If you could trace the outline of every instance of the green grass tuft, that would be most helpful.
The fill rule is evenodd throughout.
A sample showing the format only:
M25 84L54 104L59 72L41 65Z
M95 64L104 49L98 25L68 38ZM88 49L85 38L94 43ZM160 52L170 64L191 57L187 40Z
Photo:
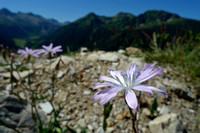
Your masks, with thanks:
M183 72L187 75L193 80L196 80L200 78L200 43L194 46L192 44L180 45L174 44L173 47L168 47L164 49L156 48L152 51L151 52L147 51L145 55L145 59L147 62L151 62L156 61L162 64L168 64L180 67L181 68L181 72Z

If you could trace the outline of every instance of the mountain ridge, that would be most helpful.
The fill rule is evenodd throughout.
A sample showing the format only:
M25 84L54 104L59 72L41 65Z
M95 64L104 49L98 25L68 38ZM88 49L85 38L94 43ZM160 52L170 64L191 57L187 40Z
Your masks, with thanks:
M196 33L200 33L200 21L193 20L182 18L176 14L166 12L161 10L159 11L151 10L137 16L127 13L119 13L112 17L99 16L94 13L90 13L87 15L68 25L59 28L52 34L48 38L46 42L48 41L63 45L64 49L67 47L71 49L72 51L77 50L81 47L87 47L92 50L96 49L112 51L120 48L124 48L130 46L138 47L143 49L146 48L151 48L148 45L154 31L155 32L161 34L165 33L171 37L175 36L178 30L180 36L185 34L190 30Z
M142 48L142 49L149 48L149 42L152 38L153 31L159 34L164 33L170 37L175 36L178 30L178 35L183 35L189 31L196 33L200 33L200 21L189 19L183 18L176 14L167 12L162 10L151 10L147 11L140 15L136 16L130 13L120 12L115 15L110 17L104 16L100 16L92 12L71 23L66 22L65 24L60 24L57 20L53 19L46 19L39 15L36 15L32 13L24 13L20 12L16 13L13 13L6 9L2 9L0 12L0 43L6 44L8 46L21 48L25 46L37 48L43 44L47 44L52 42L58 45L62 45L64 50L70 49L71 51L77 50L81 47L87 47L91 50L97 49L110 51L131 46Z

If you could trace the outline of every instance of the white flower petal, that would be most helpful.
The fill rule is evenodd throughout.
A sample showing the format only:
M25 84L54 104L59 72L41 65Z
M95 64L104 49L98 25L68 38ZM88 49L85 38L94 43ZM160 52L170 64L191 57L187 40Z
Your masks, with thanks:
M132 90L126 90L125 94L125 98L127 103L129 107L135 110L137 110L138 104L137 98L135 94Z
M117 94L119 92L116 92L112 93L106 93L108 94L101 98L101 99L99 103L102 105L104 105L114 98Z
M141 85L137 85L139 86L134 86L132 89L139 91L142 91L147 92L151 97L153 94L153 93L148 87Z
M120 83L116 80L112 78L105 76L101 76L100 79L101 80L107 81L113 83L118 84L116 85L120 85Z
M162 94L165 96L168 94L166 92L159 89L155 87L148 85L139 85L140 87L144 89L144 87L147 91L147 89L160 92Z
M96 86L92 89L94 90L102 87L110 86L112 87L116 86L112 83L92 83L92 85Z
M125 82L123 76L118 72L114 70L110 69L110 74L118 81L123 85L125 85Z

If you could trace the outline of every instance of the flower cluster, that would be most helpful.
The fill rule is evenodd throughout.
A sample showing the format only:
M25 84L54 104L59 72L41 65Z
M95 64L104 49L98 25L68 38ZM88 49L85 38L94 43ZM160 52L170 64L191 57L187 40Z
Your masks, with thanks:
M111 74L113 78L112 78L105 76L101 76L100 79L101 80L107 81L109 83L93 83L94 87L95 85L94 89L99 89L97 88L109 86L109 88L104 89L98 92L93 96L93 99L96 103L98 100L100 104L103 105L104 105L114 98L117 94L118 92L125 91L125 99L128 105L131 109L137 110L138 106L138 103L137 98L134 92L135 91L142 91L146 92L150 95L154 95L152 91L157 91L164 95L166 95L166 92L152 86L146 85L141 85L141 83L149 79L152 79L155 75L159 75L162 74L163 69L161 68L154 69L154 66L157 64L155 63L153 64L147 64L141 71L137 68L135 64L132 64L130 68L126 71L124 70L120 72L110 69L110 74Z
M52 43L48 46L44 46L46 45L41 46L44 48L42 49L35 50L31 49L30 49L26 47L25 50L20 49L19 48L18 53L26 57L30 56L37 57L37 58L41 55L39 54L43 54L45 55L50 54L52 58L57 52L62 52L63 50L62 51L62 46L57 46L53 48L53 43Z

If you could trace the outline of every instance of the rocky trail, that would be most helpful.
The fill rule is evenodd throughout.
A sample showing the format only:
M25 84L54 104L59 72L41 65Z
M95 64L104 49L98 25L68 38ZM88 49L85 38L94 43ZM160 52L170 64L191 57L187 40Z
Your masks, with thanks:
M97 91L103 89L93 90L91 83L100 82L99 77L103 75L110 77L109 68L120 70L129 68L131 64L135 63L141 69L146 63L141 51L133 48L128 48L127 51L120 50L117 52L108 52L100 51L88 52L86 49L72 57L63 55L51 60L39 58L33 65L28 65L29 70L25 70L19 73L15 72L14 73L15 80L26 85L28 81L27 79L29 75L35 75L36 79L32 79L31 86L34 88L38 83L41 84L41 92L48 95L55 95L53 103L56 107L61 102L66 104L59 115L59 119L64 127L67 125L75 129L80 132L82 128L87 128L88 133L103 133L102 125L103 117L103 107L99 103L95 103L92 99L93 96ZM163 65L164 73L162 76L156 76L153 80L149 80L145 83L156 87L167 92L169 96L165 97L155 91L153 96L150 96L142 91L141 99L138 126L141 133L196 133L200 132L200 88L197 86L188 84L189 80L184 74L180 73L174 68ZM0 66L0 120L20 129L24 132L34 132L34 123L30 116L26 113L29 107L9 95L11 90L17 93L23 98L28 98L28 92L24 91L19 84L15 83L13 89L10 83L10 75L8 66ZM133 133L128 107L124 101L124 93L120 93L110 102L113 103L113 108L107 122L108 124L107 133ZM41 109L41 113L44 117L43 120L50 118L53 109L47 100L37 104ZM154 114L156 118L151 118L150 108L155 98L157 99L158 105L157 109ZM51 78L54 73L56 78L55 83L55 92L48 91L52 86ZM0 124L0 132L15 132L1 125ZM139 53L140 57L135 57L132 53ZM130 56L124 56L124 52L130 53ZM12 112L14 107L17 112Z

